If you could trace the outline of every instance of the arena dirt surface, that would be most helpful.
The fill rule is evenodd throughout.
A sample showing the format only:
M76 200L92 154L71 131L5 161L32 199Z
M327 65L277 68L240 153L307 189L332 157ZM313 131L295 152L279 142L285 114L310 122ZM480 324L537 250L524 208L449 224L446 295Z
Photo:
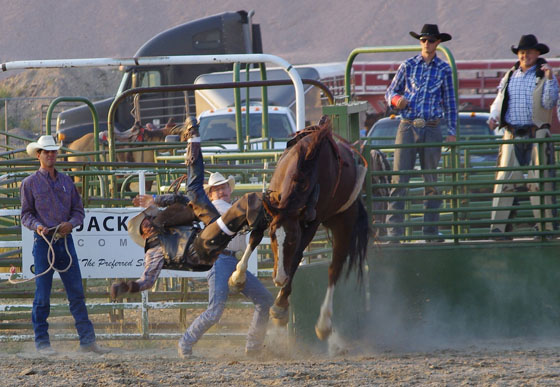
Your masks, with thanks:
M124 385L145 386L214 385L233 386L316 386L417 385L560 385L560 340L543 340L521 339L485 342L460 348L401 351L379 348L343 350L337 354L314 354L280 345L273 350L269 346L258 359L247 358L243 351L243 340L225 338L201 341L195 348L194 357L186 360L177 357L176 341L145 341L127 342L105 341L100 344L112 348L112 353L101 356L76 352L76 342L55 342L52 346L61 353L50 358L38 357L31 343L2 343L0 354L0 384L4 386L120 386Z

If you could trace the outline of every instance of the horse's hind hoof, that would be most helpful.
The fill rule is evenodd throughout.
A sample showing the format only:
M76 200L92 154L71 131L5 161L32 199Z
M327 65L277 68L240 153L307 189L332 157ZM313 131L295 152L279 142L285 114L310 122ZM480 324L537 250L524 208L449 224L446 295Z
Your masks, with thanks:
M315 329L315 331L318 338L322 341L327 340L330 335L332 332L332 328L320 329L316 324Z
M245 283L237 283L233 282L232 278L230 277L228 281L228 286L230 294L237 294L241 292L244 288L245 287Z
M286 326L289 320L289 316L288 309L279 307L277 305L273 305L270 309L270 316L274 324L278 326Z

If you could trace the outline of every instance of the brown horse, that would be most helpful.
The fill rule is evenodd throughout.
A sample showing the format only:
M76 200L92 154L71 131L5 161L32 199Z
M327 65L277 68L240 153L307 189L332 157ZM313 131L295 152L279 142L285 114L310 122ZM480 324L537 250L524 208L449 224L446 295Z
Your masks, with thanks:
M264 206L270 217L269 233L274 256L274 265L273 278L276 285L282 287L271 309L271 316L284 325L288 318L289 296L291 292L291 283L303 255L304 250L312 240L320 224L326 226L332 232L333 255L329 270L328 288L316 327L317 336L321 339L327 338L332 330L331 319L334 287L342 272L345 261L349 255L349 270L356 265L361 278L363 263L366 257L369 234L369 224L367 214L359 196L365 173L365 167L357 165L350 147L344 142L335 142L329 126L308 127L285 152L278 163L270 183L269 192L263 199ZM262 230L255 230L256 233L262 235Z
M169 131L167 127L163 129L154 129L152 130L136 125L126 131L120 132L115 130L115 140L118 142L125 142L133 145L139 142L163 142ZM155 162L153 150L141 150L140 147L138 151L122 152L116 152L117 162L132 162L151 163ZM94 133L88 133L70 144L68 148L79 153L94 152ZM79 155L68 157L68 161L81 163L93 160L95 156L85 156ZM107 131L99 133L100 142L106 141L107 137ZM152 182L147 180L146 185L146 189L150 191ZM78 171L78 167L71 170Z

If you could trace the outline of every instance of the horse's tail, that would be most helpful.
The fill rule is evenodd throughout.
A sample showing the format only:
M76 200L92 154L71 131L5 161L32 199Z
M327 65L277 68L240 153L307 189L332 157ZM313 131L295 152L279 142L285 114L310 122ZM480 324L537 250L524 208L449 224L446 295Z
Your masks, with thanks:
M364 264L367 258L367 250L370 231L369 221L367 212L363 204L361 199L357 199L358 207L358 213L356 221L353 226L352 237L349 250L349 263L346 275L347 277L354 266L357 265L359 282L363 277L363 272Z

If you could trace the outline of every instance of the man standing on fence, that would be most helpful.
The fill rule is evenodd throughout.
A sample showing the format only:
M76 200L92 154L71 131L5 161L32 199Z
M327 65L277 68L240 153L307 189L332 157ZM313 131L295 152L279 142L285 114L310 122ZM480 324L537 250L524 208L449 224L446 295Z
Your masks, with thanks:
M188 136L190 143L187 148L187 165L189 172L187 187L187 197L180 195L165 195L153 197L149 195L136 196L133 201L134 205L149 208L129 221L129 232L134 241L145 248L145 271L139 280L112 284L111 297L116 298L127 292L138 292L152 287L163 268L190 270L209 270L207 277L209 286L209 304L207 310L196 318L180 340L178 346L179 355L183 358L192 356L192 347L206 331L218 322L224 310L229 293L228 280L236 268L237 262L235 251L245 251L246 244L244 235L238 235L231 240L225 249L220 249L218 257L214 264L196 266L191 264L179 263L174 267L164 256L177 255L169 252L176 243L171 242L167 232L161 232L162 228L181 225L176 235L187 240L187 255L198 230L186 225L192 223L194 215L187 210L191 207L186 205L190 202L197 204L193 206L196 216L207 224L214 222L217 217L231 208L231 195L235 184L232 177L226 179L219 173L212 174L204 190L202 185L204 172L202 157L196 143L199 138L194 126ZM245 287L241 292L253 301L255 308L253 319L247 336L246 353L250 356L256 356L262 349L269 317L269 310L274 298L253 274L247 272ZM168 207L164 212L154 211L153 204ZM189 258L192 260L196 254L191 253Z
M24 226L35 232L33 250L36 288L32 311L32 321L35 337L36 350L43 355L52 355L56 353L50 344L47 319L50 312L50 297L54 270L59 272L68 297L70 311L74 319L79 338L81 351L102 354L110 351L97 346L93 325L88 316L79 264L71 234L73 228L82 224L84 217L84 211L81 198L72 180L66 175L55 169L56 157L61 144L56 144L52 135L40 136L39 141L30 143L27 147L28 154L41 162L39 170L22 181L20 190L21 204L21 221Z
M420 33L410 32L411 36L420 40L421 54L414 56L401 64L385 95L388 105L400 111L402 117L397 131L396 144L440 143L442 139L440 121L445 116L448 128L446 141L455 141L457 112L451 67L436 56L437 47L442 42L452 40L448 33L440 33L437 25L425 24ZM421 169L436 170L441 157L441 147L420 147L399 148L395 149L393 171L413 170L417 153L419 154ZM405 201L401 200L407 191L405 187L396 187L391 189L390 196L396 200L390 202L388 209L396 212L389 215L387 221L395 225L388 230L388 236L397 237L404 235L404 227L398 224L404 221L404 214L400 213L404 208ZM439 214L438 210L441 205L441 199L425 199L424 204L425 209L432 210L424 214L424 222L439 222ZM425 184L424 195L428 197L438 195L438 189L428 184L437 182L437 173L423 174ZM423 232L428 241L442 241L437 224L423 225ZM392 175L392 183L397 184L409 183L410 175ZM398 243L397 238L391 241Z
M503 140L522 139L542 139L550 137L550 127L553 112L558 100L558 83L549 64L539 56L549 52L548 46L538 42L534 35L523 35L517 47L510 47L519 60L503 77L498 88L498 94L490 109L489 127L493 130L497 127L505 128ZM541 144L525 142L518 144L504 144L500 146L499 167L515 167L533 165L554 165L554 148L551 142ZM514 204L514 192L525 184L507 184L499 183L494 186L494 194L511 194L511 196L498 196L493 198L493 208L510 207ZM493 210L491 231L498 234L497 239L513 239L503 234L506 230L506 223L500 223L510 217L511 209ZM502 181L523 178L524 171L500 171L496 173L496 181ZM554 170L530 170L526 172L529 178L550 177L554 174ZM531 196L531 205L543 205L543 196ZM551 191L555 188L553 182L542 182L544 191ZM530 183L527 188L532 192L540 192L539 183ZM544 196L544 204L550 206L555 202L554 196ZM549 208L544 210L546 218L555 217L555 210ZM536 220L541 219L541 209L536 209L532 211ZM553 222L546 222L546 230L553 231ZM536 229L542 231L541 224L537 222ZM541 146L543 152L538 151Z

